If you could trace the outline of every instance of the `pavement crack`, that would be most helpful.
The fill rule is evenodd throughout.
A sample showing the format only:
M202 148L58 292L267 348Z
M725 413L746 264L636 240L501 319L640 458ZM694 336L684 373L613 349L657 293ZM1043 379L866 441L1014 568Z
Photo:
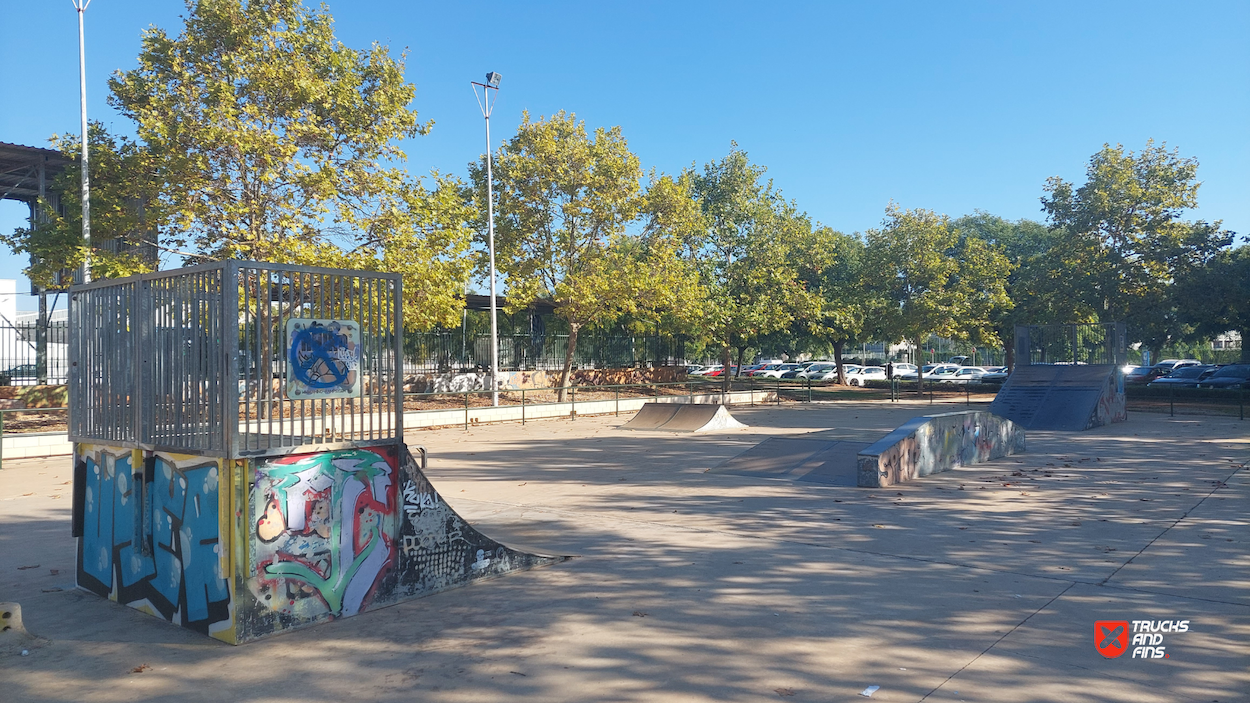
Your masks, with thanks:
M1076 584L1072 583L1041 606L1032 612L961 667L919 700L918 703L922 703L957 676L978 660L994 647L1024 625L1035 615L1044 610L1061 597Z
M1208 493L1178 518L1165 528L1132 556L1101 581L1098 585L1104 585L1131 563L1171 530L1179 524L1198 508L1221 487L1226 487L1229 481L1233 479L1238 473L1244 469L1245 464L1239 466L1223 480L1218 482Z

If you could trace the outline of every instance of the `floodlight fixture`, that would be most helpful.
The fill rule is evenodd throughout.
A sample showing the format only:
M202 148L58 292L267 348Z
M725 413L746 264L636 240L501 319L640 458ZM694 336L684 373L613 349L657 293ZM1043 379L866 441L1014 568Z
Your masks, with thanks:
M501 78L501 74L496 72L488 72L486 75L486 84L493 88L498 89Z

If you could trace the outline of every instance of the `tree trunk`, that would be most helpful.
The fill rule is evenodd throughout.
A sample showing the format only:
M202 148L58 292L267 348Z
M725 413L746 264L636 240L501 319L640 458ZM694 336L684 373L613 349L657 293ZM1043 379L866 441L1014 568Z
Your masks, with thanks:
M1004 361L1009 373L1014 370L1015 360L1015 350L1014 339L1013 342L1007 345L1005 351L1005 357Z
M721 375L722 383L722 391L727 393L730 389L730 371L732 360L732 348L728 345L723 346L722 361L722 371Z
M566 350L566 357L560 380L560 386L557 392L557 402L564 402L566 391L568 386L575 354L580 324L570 322L570 330Z
M837 372L838 384L842 385L846 385L845 369L843 363L843 354L844 342L840 341L833 342L834 356Z
M1250 327L1240 330L1241 342L1240 363L1250 363Z
M735 370L734 376L735 378L739 377L742 369L743 363L743 359L746 347L741 347L741 346L737 348L737 367Z

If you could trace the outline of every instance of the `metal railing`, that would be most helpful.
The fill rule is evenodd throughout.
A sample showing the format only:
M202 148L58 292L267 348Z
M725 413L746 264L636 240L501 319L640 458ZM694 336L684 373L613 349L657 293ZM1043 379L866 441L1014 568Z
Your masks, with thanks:
M1019 365L1048 364L1124 365L1127 359L1127 338L1125 325L1121 322L1103 323L1033 325L1018 325L1015 329L1015 363Z
M402 381L401 284L400 275L253 262L229 261L77 286L71 290L70 323L69 437L73 440L218 456L235 457L286 452L307 444L329 448L396 441L402 436Z

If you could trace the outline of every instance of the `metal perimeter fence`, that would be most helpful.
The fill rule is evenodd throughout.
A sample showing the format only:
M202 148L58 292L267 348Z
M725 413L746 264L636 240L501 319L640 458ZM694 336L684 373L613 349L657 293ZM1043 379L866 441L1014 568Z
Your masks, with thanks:
M0 322L0 386L25 385L62 384L66 382L69 367L68 352L68 321L64 319L50 320L41 326L36 320L24 320L12 321L3 318Z
M590 332L579 335L573 361L573 368L617 368L643 366L679 366L686 364L686 338L681 335L668 336L662 335L639 336ZM460 329L404 334L404 370L406 374L420 373L427 374L460 373L490 368L490 336L486 334L472 334ZM499 365L501 371L557 370L564 368L569 336L565 334L500 334L499 339Z
M1017 365L1054 364L1122 365L1127 361L1127 338L1125 325L1121 322L1106 323L1029 325L1018 325L1015 329L1015 361Z

